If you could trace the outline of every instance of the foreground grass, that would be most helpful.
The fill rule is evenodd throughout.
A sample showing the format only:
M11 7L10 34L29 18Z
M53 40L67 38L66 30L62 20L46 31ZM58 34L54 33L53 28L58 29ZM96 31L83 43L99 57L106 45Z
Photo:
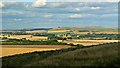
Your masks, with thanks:
M3 57L3 67L6 66L20 66L18 67L23 66L110 66L119 67L120 63L120 60L118 54L118 49L119 43L112 43L110 44L104 44L100 46L99 44L99 46L87 47L77 47L71 48L60 50L53 51L41 52L35 52L27 54L16 55L14 56L7 57Z

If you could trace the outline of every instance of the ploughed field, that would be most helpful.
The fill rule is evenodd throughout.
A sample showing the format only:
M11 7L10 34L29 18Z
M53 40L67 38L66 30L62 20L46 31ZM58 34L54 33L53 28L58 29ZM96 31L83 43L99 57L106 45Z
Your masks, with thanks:
M3 68L5 66L16 66L21 68L25 66L41 66L39 67L44 66L84 66L88 68L88 66L102 66L107 67L105 66L114 67L119 67L120 65L120 59L118 54L119 50L118 51L119 43L108 43L106 44L102 44L94 46L84 46L74 47L73 49L73 47L65 49L56 50L50 51L36 52L24 54L17 55L5 57L2 58L2 64ZM29 59L31 60L28 60Z
M37 51L42 51L55 50L65 48L67 48L71 46L63 45L4 45L1 47L0 48L2 51L1 57L15 55L16 54L20 54L32 52Z

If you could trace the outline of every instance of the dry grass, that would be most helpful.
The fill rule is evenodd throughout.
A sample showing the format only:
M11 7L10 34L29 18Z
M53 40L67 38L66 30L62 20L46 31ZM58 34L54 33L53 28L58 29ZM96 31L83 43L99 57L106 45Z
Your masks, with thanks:
M67 32L71 30L61 29L57 28L59 29L54 29L48 30L48 33L54 33L63 32Z
M55 50L55 48L2 48L2 57L7 56L18 54L29 53L29 52L40 51L44 51L51 50ZM57 49L57 48L56 47L56 49Z
M49 37L39 36L33 36L25 39L30 40L47 40L48 38Z
M12 55L19 54L27 53L37 51L43 51L54 50L58 49L67 48L71 46L64 46L60 45L62 46L56 45L50 45L52 46L48 45L50 46L46 45L39 45L41 46L37 45L28 45L30 46L24 45L7 45L0 47L0 48L2 51L2 53L0 57L8 56Z

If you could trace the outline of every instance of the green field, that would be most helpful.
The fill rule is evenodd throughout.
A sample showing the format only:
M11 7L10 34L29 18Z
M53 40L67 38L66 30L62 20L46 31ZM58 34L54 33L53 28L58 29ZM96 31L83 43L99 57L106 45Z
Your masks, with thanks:
M4 60L2 60L3 64L3 68L5 66L17 66L21 67L28 66L108 66L119 67L120 65L120 59L118 53L118 49L119 45L118 44L120 43L112 43L108 44L103 44L98 46L94 46L84 47L82 46L76 47L65 49L53 51L41 52L36 52L24 54L17 55L5 57L1 58Z

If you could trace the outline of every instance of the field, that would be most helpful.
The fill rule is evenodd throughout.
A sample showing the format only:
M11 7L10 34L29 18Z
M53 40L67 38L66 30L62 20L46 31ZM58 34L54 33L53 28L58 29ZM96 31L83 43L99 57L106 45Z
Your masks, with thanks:
M30 46L26 45L6 45L1 47L0 48L1 50L2 48L2 53L1 57L8 56L12 55L19 54L27 53L37 51L42 51L55 50L65 48L67 48L71 46L67 46L63 45L65 46L59 45L28 45Z
M19 32L15 34L13 32L12 34L6 33L0 35L2 44L2 47L0 47L1 51L2 49L2 54L0 57L2 58L3 66L26 66L112 66L116 67L119 66L120 60L118 57L118 52L117 47L118 49L119 39L117 29L107 28L91 28L87 27L89 28L58 28L46 30L34 30L28 31L25 33L19 33ZM29 59L31 60L28 60Z
M119 32L77 32L74 34L81 34L79 35L84 34L82 35L89 34L119 34Z
M65 32L69 32L70 30L63 29L59 28L55 29L48 30L48 33L58 33Z
M25 32L31 34L34 33L47 33L47 30L35 30L33 31L27 31Z
M82 44L84 46L89 46L101 44L107 43L118 42L118 40L67 40L63 41L64 43L77 45L78 44Z
M1 35L0 36L1 37L6 37L10 39L24 39L25 38L27 40L47 40L48 38L49 37L42 36L38 36L26 35L3 35L5 36Z
M87 68L90 67L97 66L106 67L110 66L108 67L116 67L118 68L120 65L120 59L118 53L118 51L119 43L112 43L108 44L105 44L99 45L88 47L79 47L59 50L50 51L42 52L36 52L25 54L16 55L8 57L4 57L2 58L3 66L16 66L21 68L25 66L78 66L83 67L83 66ZM30 59L32 60L27 60Z

